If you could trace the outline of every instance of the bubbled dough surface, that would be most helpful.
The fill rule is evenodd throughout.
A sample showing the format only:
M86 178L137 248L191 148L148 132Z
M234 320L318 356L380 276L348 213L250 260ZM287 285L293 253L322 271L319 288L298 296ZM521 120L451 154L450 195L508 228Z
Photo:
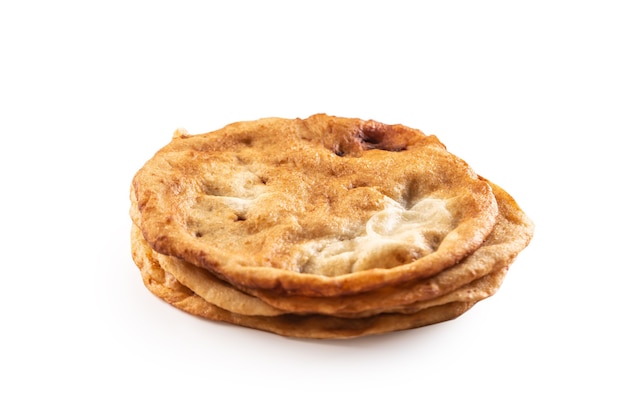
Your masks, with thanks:
M290 293L334 295L371 289L392 281L431 275L457 262L480 245L494 225L497 209L491 189L463 161L448 153L436 138L405 127L318 115L304 120L271 119L238 123L205 135L177 136L139 171L133 182L144 235L153 248L162 253L177 256L235 283L252 287L280 289ZM395 266L407 266L402 270L385 273Z
M390 268L421 257L433 252L441 240L453 229L453 218L446 208L444 200L428 198L422 199L408 209L392 199L384 197L382 209L371 216L364 225L355 226L356 232L354 236L342 239L334 237L317 239L300 246L301 252L299 258L308 260L301 268L303 272L315 274L330 275L344 274L376 268Z

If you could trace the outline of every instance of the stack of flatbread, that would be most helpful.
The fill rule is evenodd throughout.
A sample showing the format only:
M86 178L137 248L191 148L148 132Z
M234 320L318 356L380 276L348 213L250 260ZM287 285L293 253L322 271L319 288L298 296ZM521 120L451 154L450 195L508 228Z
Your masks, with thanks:
M498 290L511 263L532 238L533 224L504 189L477 175L464 161L450 153L437 138L405 126L318 114L305 119L272 118L235 123L208 134L191 135L178 129L171 142L156 153L136 174L131 186L132 254L147 288L163 300L193 315L292 337L315 338L347 338L415 328L456 318Z

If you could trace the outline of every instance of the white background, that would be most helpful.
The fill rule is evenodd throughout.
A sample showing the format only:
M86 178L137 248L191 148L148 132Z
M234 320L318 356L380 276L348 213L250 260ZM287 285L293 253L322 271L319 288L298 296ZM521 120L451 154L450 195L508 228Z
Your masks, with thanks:
M626 104L625 15L619 1L432 2L366 1L267 2L259 1L202 2L62 1L4 1L0 4L1 260L0 414L4 416L49 415L266 415L285 416L424 415L543 416L568 415L625 416L624 267L624 153ZM500 291L455 321L416 330L349 341L293 340L257 331L197 319L159 301L144 288L129 251L128 191L132 175L182 126L193 134L215 130L230 122L273 116L302 118L318 112L408 125L435 135L481 174L507 189L537 224L534 239L512 267Z

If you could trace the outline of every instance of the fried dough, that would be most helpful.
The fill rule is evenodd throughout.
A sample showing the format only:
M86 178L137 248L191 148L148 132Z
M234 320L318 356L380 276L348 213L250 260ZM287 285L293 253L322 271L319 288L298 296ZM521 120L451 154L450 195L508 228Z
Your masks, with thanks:
M197 316L292 337L315 338L349 338L415 328L453 319L498 291L511 264L532 239L534 224L505 190L475 173L464 161L448 152L437 138L408 127L318 114L305 119L267 119L235 123L208 134L190 135L182 129L137 172L130 187L131 252L146 287L159 298L184 311Z
M143 236L156 252L182 259L237 287L271 291L276 294L316 297L334 297L361 293L430 277L458 263L478 249L495 226L498 209L491 187L463 161L447 151L437 138L401 125L386 125L372 121L316 115L306 119L263 119L256 121L235 123L217 131L201 135L188 135L181 131L139 170L132 181L136 210Z

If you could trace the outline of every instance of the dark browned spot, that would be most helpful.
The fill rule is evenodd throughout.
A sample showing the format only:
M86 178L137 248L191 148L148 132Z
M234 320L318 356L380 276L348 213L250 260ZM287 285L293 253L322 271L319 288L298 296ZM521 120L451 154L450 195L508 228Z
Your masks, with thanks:
M246 146L252 146L252 144L254 140L253 136L249 134L244 134L237 138L240 143Z
M346 153L343 149L340 144L333 144L331 148L332 152L336 155L340 157L343 157Z
M361 147L365 150L369 150L376 149L395 152L406 150L406 144L395 133L392 126L378 123L373 123L367 124L357 132L357 138L361 143Z

